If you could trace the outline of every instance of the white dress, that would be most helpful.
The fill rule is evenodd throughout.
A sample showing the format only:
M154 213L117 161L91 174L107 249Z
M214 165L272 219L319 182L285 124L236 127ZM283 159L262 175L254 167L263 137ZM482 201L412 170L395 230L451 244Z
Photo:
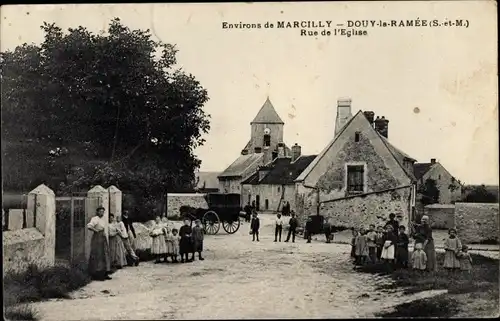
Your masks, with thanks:
M382 249L381 255L381 259L392 260L395 258L395 245L390 243L392 242L388 240L386 242L385 240L384 246ZM391 244L389 247L385 247L389 244Z

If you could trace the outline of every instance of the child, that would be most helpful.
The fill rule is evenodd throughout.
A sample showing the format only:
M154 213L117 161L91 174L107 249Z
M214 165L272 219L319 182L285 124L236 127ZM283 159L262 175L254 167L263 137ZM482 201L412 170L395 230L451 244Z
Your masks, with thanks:
M375 239L377 255L377 260L381 260L381 255L384 243L384 230L382 226L378 226L377 230L376 239Z
M278 212L277 217L275 220L275 238L274 242L277 242L278 240L278 235L279 237L279 242L281 242L282 231L283 227L283 220L280 213L279 214Z
M298 224L298 222L295 216L295 212L293 211L291 211L291 217L289 221L289 230L287 236L287 240L286 238L285 242L289 242L290 238L291 235L293 244L295 241L296 231Z
M356 249L357 265L361 265L365 264L368 260L369 254L367 243L366 231L362 228L361 227L358 235L356 239Z
M444 260L443 267L449 271L449 273L460 269L461 268L460 261L458 257L459 253L462 249L462 245L460 241L456 235L456 231L454 228L450 228L448 233L449 235L444 244L445 254Z
M203 227L200 220L198 218L195 222L195 227L193 227L192 231L193 249L193 253L192 257L194 261L194 252L198 252L199 260L204 260L204 259L201 254L203 250L203 246L204 232Z
M417 271L421 273L426 270L427 257L425 252L423 251L423 247L422 243L418 243L415 245L415 249L412 254L411 259L412 268Z
M194 259L194 254L192 248L192 240L191 235L192 233L191 222L188 218L184 221L184 225L180 228L179 233L180 239L179 246L181 259L181 263L188 262L192 262ZM188 260L188 256L191 252L192 254L192 258Z
M252 241L258 240L256 241L259 242L259 235L260 221L258 217L257 216L257 212L254 211L253 214L251 222L251 227L250 225L251 231L250 231L251 233L253 238Z
M174 255L173 257L174 251L174 241L173 230L170 230L170 228L165 228L165 239L166 247L165 262L168 262L168 258L170 257L172 261L173 264L174 262Z
M377 252L376 254L377 247L376 242L377 232L375 231L375 227L372 223L369 227L368 233L366 235L368 249L370 261L372 264L376 263L377 257Z
M155 221L155 225L150 229L150 235L152 238L151 254L155 256L155 263L160 263L161 257L165 255L166 251L165 234L165 230L161 222L160 216L156 216Z
M179 247L180 237L178 234L178 230L174 228L173 230L172 228L172 251L171 255L173 263L178 263L177 256L179 253Z
M406 268L408 268L408 261L409 253L408 251L409 239L407 234L405 234L405 226L401 225L399 225L399 233L397 239L396 257L396 261L399 267Z
M312 219L313 218L309 217L305 225L305 230L304 232L307 239L307 243L311 243L312 235Z
M351 241L351 258L355 261L353 262L357 262L356 251L356 239L358 235L358 233L356 229L355 228L351 228L351 232L352 236Z
M469 252L468 251L468 246L463 244L459 259L460 261L460 269L469 273L470 275L472 268L472 259Z
M381 255L381 259L385 262L387 267L391 269L393 269L394 265L395 253L395 246L397 242L397 238L393 231L393 229L392 225L387 225L386 228L386 232L383 239L384 243Z

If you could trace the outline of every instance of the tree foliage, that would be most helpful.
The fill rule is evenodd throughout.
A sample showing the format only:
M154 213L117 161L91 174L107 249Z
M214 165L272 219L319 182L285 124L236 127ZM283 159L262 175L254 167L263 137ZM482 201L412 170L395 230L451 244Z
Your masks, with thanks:
M424 183L425 184L421 185L418 191L421 195L421 202L424 206L427 205L432 204L439 203L440 192L437 186L437 184L435 180L431 179L427 179Z
M113 19L106 34L93 34L83 27L71 29L65 34L54 24L46 23L41 27L45 33L44 41L39 45L21 45L14 50L1 53L2 79L2 138L6 146L3 151L6 163L5 172L15 173L4 184L8 188L10 184L33 188L29 184L45 182L57 189L67 191L99 184L116 184L119 188L147 195L158 195L164 193L165 189L180 190L189 188L194 178L194 170L199 167L200 161L193 153L194 148L204 143L203 134L209 131L209 116L201 109L208 100L207 92L193 76L175 68L177 49L172 45L153 40L149 30L132 30L122 25L119 19Z
M485 185L481 185L479 186L474 186L468 191L467 191L465 196L463 200L464 202L477 203L498 203L498 195L496 195L488 190Z

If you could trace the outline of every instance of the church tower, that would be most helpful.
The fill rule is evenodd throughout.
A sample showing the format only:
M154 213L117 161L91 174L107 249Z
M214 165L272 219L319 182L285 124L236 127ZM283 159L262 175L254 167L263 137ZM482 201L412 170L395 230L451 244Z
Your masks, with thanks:
M280 147L284 149L283 136L284 123L277 113L268 97L254 119L251 123L251 137L249 142L246 147L242 150L242 154L264 153L264 163L266 163L277 157L277 151L281 149L277 147Z

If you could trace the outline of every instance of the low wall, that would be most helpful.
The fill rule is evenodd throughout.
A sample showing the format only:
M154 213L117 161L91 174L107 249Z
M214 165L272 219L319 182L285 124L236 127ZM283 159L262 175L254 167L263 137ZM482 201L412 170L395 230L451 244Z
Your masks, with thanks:
M387 222L389 213L402 214L403 218L401 224L408 228L410 201L409 197L410 189L401 189L397 190L370 194L363 196L342 199L322 204L320 208L320 215L331 219L331 224L337 227L349 228L354 227L362 227L367 228L371 223L376 226L383 225ZM315 214L311 211L311 215Z
M26 229L11 231L5 231L3 234L3 264L4 274L8 272L22 272L31 264L35 264L41 267L51 262L46 262L45 253L45 240L43 236L37 228L28 228Z
M499 238L499 204L473 203L455 203L455 224L459 236L463 243L481 243L486 242L490 243L495 242L498 244Z
M180 194L172 194L168 193L167 196L167 217L179 216L180 212L179 210L181 206L190 206L196 208L207 208L208 210L208 205L205 199L205 194L187 194L189 193L184 194L178 193Z
M451 205L443 204L435 204L429 205L424 207L424 214L429 216L431 227L435 229L447 229L455 227L455 206L450 204Z

